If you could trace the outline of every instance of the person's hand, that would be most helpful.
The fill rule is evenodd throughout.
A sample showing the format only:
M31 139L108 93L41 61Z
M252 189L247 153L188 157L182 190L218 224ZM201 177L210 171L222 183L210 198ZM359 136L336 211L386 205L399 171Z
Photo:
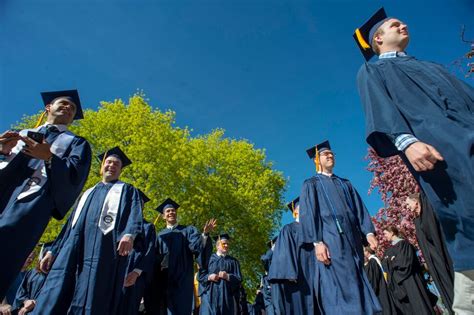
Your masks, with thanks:
M31 312L34 308L36 304L37 303L33 300L27 300L23 302L23 306L18 313L19 315L23 315L29 313L27 312Z
M378 246L378 242L375 236L376 235L370 234L366 236L367 240L368 244L369 242L369 247L373 250L375 251L376 250Z
M405 150L405 154L409 161L416 171L420 172L425 171L432 170L437 162L444 160L440 153L432 146L419 141L408 146Z
M215 274L211 274L208 276L208 280L214 282L218 282L219 280L219 275Z
M214 230L217 225L217 220L213 218L209 219L204 226L203 231L203 233L207 235L208 234Z
M131 236L127 235L123 236L119 243L117 250L118 251L120 256L128 256L131 251L133 247L133 239Z
M135 271L131 271L133 272L128 273L128 275L127 275L124 283L124 287L129 287L135 285L136 281L140 275Z
M24 143L25 141L25 146L22 150L22 152L34 158L47 161L48 160L52 157L51 146L52 145L48 144L44 139L42 143L38 143L32 139L28 137L21 137L21 141L22 139Z
M322 242L316 244L315 253L316 251L316 256L318 260L326 265L329 265L330 263L330 255L328 247Z
M225 271L220 271L219 274L219 278L223 279L228 281L229 280L229 276L227 272Z
M13 314L11 312L12 309L11 305L7 304L2 304L4 305L0 305L0 315L9 315Z
M0 153L4 155L10 155L12 149L16 146L17 142L21 138L18 132L8 130L0 135Z
M40 269L43 273L47 274L50 270L51 267L54 260L54 257L51 252L47 252L41 260L40 263Z

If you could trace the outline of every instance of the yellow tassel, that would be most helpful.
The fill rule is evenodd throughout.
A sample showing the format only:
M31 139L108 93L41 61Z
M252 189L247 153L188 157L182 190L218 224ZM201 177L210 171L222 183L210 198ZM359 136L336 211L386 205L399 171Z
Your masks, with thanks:
M154 221L154 224L155 226L158 221L160 217L160 215L158 215Z
M295 210L294 205L294 201L292 201L292 206L291 204L292 210L292 214L295 219L296 219L296 215L294 211Z
M36 128L40 126L41 126L43 120L47 112L45 110L40 116L34 128Z
M100 169L100 175L103 175L103 170L102 172L103 166L104 166L108 151L107 150L104 154L101 164Z
M357 28L355 31L356 36L359 43L364 50L369 49L371 48L369 44L366 42L361 33L359 29Z
M319 154L317 146L316 147L315 151L316 167L316 172L319 173L320 169L320 161Z

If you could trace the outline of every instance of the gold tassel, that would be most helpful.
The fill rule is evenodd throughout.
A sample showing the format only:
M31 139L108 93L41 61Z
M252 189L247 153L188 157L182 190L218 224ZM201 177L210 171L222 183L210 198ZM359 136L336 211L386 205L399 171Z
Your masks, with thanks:
M42 122L44 118L47 113L46 111L43 111L38 120L34 128L36 128L40 126L41 126Z
M361 33L359 29L357 28L355 31L356 36L359 43L364 50L369 49L371 48L369 44L366 42Z
M316 167L316 172L319 173L320 169L320 161L319 154L317 146L316 147L315 151Z
M295 219L296 219L296 215L294 210L295 210L294 206L294 202L293 200L291 205L292 209L292 214Z
M158 221L160 217L160 215L158 215L154 221L154 224L155 226Z
M103 166L104 166L108 151L107 150L104 154L101 164L100 169L100 175L103 175L103 170L102 172Z

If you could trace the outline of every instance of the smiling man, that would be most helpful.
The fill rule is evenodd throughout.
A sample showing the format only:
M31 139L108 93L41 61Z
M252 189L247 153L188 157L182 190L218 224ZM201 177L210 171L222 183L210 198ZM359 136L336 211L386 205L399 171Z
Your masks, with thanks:
M194 259L210 249L211 244L208 240L208 235L216 227L216 221L212 219L207 222L201 234L196 227L182 225L178 223L177 209L181 206L169 197L156 209L161 213L166 223L166 228L160 231L157 235L157 254L155 262L154 274L154 278L151 286L146 294L146 302L147 314L166 314L170 315L191 314L193 309L194 263Z
M128 256L132 250L135 237L142 232L142 201L138 190L131 185L119 180L123 168L131 164L131 160L116 146L100 156L102 181L85 191L60 234L49 251L41 262L41 270L49 273L35 308L33 314L117 314L117 307L121 296L128 265Z
M453 76L442 66L431 62L421 61L407 55L406 51L410 38L407 26L404 22L396 18L388 17L382 7L367 22L355 31L354 37L366 60L378 54L378 60L372 63L367 62L361 66L358 74L357 81L366 119L366 140L376 151L379 156L387 157L399 154L419 183L438 216L446 241L448 250L454 262L455 284L454 312L474 312L474 296L465 292L474 292L474 256L472 252L474 245L474 88ZM441 44L443 39L436 38Z
M0 241L3 253L0 262L0 299L2 299L7 289L20 270L26 258L36 245L52 216L59 220L63 218L81 192L90 170L91 156L91 150L87 141L69 131L68 126L76 119L82 119L83 115L77 90L68 90L42 93L47 119L45 124L34 129L15 131L6 131L0 137Z
M335 157L328 140L317 145L307 150L308 155L316 165L317 174L304 182L299 202L300 210L299 214L301 227L301 243L314 243L317 261L314 276L317 296L321 312L325 314L376 314L382 310L363 269L364 260L363 247L367 242L374 251L378 245L374 235L375 230L368 212L359 195L349 180L334 175Z

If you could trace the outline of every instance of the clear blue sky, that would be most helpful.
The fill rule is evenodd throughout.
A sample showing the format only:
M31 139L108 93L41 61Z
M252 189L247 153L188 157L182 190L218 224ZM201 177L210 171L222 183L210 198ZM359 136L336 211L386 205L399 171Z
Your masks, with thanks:
M408 24L412 40L407 53L447 65L468 51L469 46L459 41L460 25L466 24L468 37L474 38L474 1L468 0L430 2L426 1L247 1L40 1L0 0L0 130L6 130L24 114L32 114L42 107L39 91L78 88L85 108L96 108L101 100L126 99L138 89L144 90L152 105L164 110L170 108L177 112L177 125L192 127L194 134L206 133L216 127L225 128L227 136L248 139L258 148L266 148L269 160L290 179L286 196L288 200L298 195L303 180L314 173L314 167L306 155L305 149L325 139L329 139L337 156L336 174L351 179L373 214L382 204L377 194L366 196L371 174L365 170L367 164L363 117L355 81L356 73L363 60L352 38L353 30L383 4L389 15L401 18ZM287 213L282 221L287 222L291 219Z

